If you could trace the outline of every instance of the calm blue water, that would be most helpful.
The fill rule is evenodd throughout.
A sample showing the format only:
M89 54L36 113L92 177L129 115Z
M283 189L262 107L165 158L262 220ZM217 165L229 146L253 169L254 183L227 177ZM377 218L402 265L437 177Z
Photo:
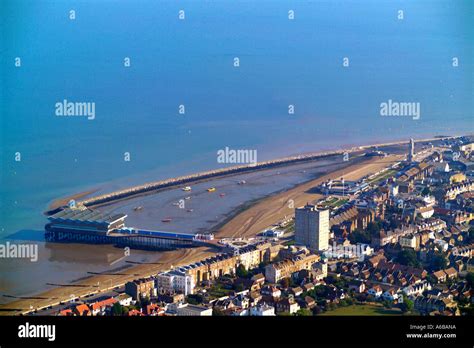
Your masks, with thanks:
M1 27L0 238L24 229L41 229L45 222L42 212L54 198L90 188L110 188L217 167L216 151L225 147L257 149L259 160L305 151L333 148L345 145L439 134L456 134L473 131L473 26L473 1L345 1L140 1L6 1L0 4ZM379 103L390 100L421 102L421 119L379 117ZM96 102L96 119L55 117L55 103L63 100ZM131 57L131 68L123 68L123 57ZM342 57L350 57L350 68L342 68ZM296 115L287 115L288 104L295 104ZM233 57L240 57L241 68L233 68ZM178 115L178 104L185 104L186 115ZM177 20L180 8L186 11L185 21ZM404 21L397 20L397 9L404 9ZM125 151L131 152L132 162L123 162ZM295 20L288 21L288 9L295 10ZM451 66L452 57L459 57L460 67ZM22 162L14 162L14 152L21 152ZM14 57L21 57L21 69L14 66ZM76 21L68 18L70 9L76 10Z

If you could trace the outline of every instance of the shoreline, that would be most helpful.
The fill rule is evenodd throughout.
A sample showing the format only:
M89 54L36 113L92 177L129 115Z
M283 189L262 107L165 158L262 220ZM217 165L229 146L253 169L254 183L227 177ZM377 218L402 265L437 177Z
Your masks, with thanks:
M290 188L246 202L227 214L225 218L218 222L213 227L218 237L238 236L247 237L254 235L274 223L280 221L282 217L291 214L291 210L284 208L288 199L294 199L296 206L304 205L306 201L318 199L318 194L308 192L311 187L319 184L331 176L336 177L342 175L348 179L365 176L371 172L376 172L390 164L383 161L377 161L377 157L368 157L360 156L361 163L354 163L344 168L331 171ZM99 282L110 284L108 288L101 289L101 291L111 290L129 280L149 276L165 269L163 264L141 264L126 268L132 274L122 275L114 274L90 275L75 280L74 285L84 285L84 289L90 289L86 293L73 292L78 296L84 296L93 287ZM60 286L29 296L24 297L28 299L18 299L0 305L0 315L16 314L29 312L30 304L35 308L43 308L51 305L51 301L58 298L69 300L69 286ZM161 252L157 256L168 260L167 266L176 266L196 261L216 253L215 250L209 251L207 247L190 248ZM332 155L345 152L362 153L362 149L368 149L380 146L380 144L354 147L349 150L339 150L331 152ZM436 141L455 138L460 136L436 137L416 140L417 143ZM397 161L401 161L406 154L398 149L398 153L387 156ZM406 140L382 144L386 146L404 146ZM64 201L70 197L81 195L92 192L89 190L54 201L57 202ZM189 259L188 255L193 255L193 260ZM239 175L237 174L223 175L224 176ZM34 300L34 298L42 297L38 300ZM147 194L153 194L156 190ZM288 167L293 165L289 162ZM322 156L320 152L318 156Z
M237 175L246 172L251 172L268 169L269 166L282 166L296 164L307 161L311 161L344 153L352 153L373 148L392 146L400 146L408 142L406 141L395 141L356 146L349 148L341 148L329 151L307 152L296 155L272 159L254 164L233 166L175 177L157 181L148 182L141 185L130 186L125 188L96 196L77 202L89 207L96 207L105 206L117 202L153 194L185 184L205 182L207 180ZM44 214L50 215L58 211L62 205L52 205L56 202L68 202L71 197L83 198L100 190L94 189L61 198L55 200ZM415 143L445 140L460 137L460 135L455 135L449 136L441 135L415 140Z
M78 200L91 195L99 191L101 189L99 188L95 188L97 189L92 189L74 194L56 199L51 202L48 207L48 211L56 210L57 209L63 206L67 205L70 200Z
M61 286L21 299L16 299L0 306L0 315L9 315L29 312L30 305L39 309L68 300L72 294L76 296L83 296L92 292L97 283L108 284L100 291L107 291L121 285L130 280L148 276L167 269L172 266L183 265L216 254L216 251L206 247L192 248L160 252L159 264L147 264L133 265L127 268L126 274L101 274L88 276L67 286ZM239 208L229 214L228 218L215 225L221 226L216 233L217 237L225 237L238 235L244 237L248 237L260 230L262 226L266 227L279 220L282 213L289 214L282 209L282 198L284 207L287 197L300 196L295 199L295 206L309 197L317 198L318 194L312 193L307 193L308 189L317 185L331 176L336 177L342 174L349 178L356 176L363 177L367 171L375 171L379 168L387 166L394 161L398 161L404 156L396 155L390 155L392 162L386 162L377 161L377 158L362 158L361 163L354 163L343 169L336 170L298 185L288 190L284 190L255 200L248 205Z

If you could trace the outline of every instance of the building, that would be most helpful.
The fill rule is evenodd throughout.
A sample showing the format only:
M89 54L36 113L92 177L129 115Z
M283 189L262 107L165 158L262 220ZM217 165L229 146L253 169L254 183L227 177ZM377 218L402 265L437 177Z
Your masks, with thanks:
M383 293L382 297L384 300L393 301L397 300L399 297L399 295L395 289L392 288L387 290Z
M108 298L101 301L97 301L91 304L90 305L91 314L94 316L100 315L104 315L114 304L118 302L115 298Z
M261 304L263 305L258 305L251 308L250 311L250 315L253 316L275 316L275 308L272 306L265 304Z
M293 297L289 297L281 300L276 303L276 309L278 313L285 312L292 314L296 313L300 308L299 304L295 301Z
M174 271L164 272L157 275L156 282L156 286L159 293L171 294L176 292L184 294L186 296L194 293L194 289L195 285L192 277L184 272L179 270L172 270Z
M409 235L401 236L399 239L399 243L401 247L408 248L417 249L417 239L415 235L416 234L407 234Z
M213 316L212 308L210 307L199 305L194 305L186 303L177 303L173 304L170 304L168 310L169 312L178 316Z
M410 139L409 144L408 156L407 158L409 162L413 162L414 161L415 151L415 147L414 140L412 139Z
M428 291L432 289L431 285L429 282L425 281L421 281L421 282L407 286L402 290L406 295L411 297L411 296L415 297L422 294L426 289Z
M81 206L76 208L67 208L47 218L51 222L46 225L46 230L53 232L79 232L85 234L91 234L95 235L99 234L106 235L125 226L125 218L128 216L124 214L119 214L113 215L107 214Z
M248 269L257 267L263 262L271 262L278 254L279 246L276 247L269 243L264 242L262 243L257 243L243 247L235 251L235 253L227 253L216 255L194 263L177 268L181 271L192 277L194 285L198 285L202 282L218 278L227 274L235 274L237 267L241 265Z
M285 278L289 278L294 273L304 269L309 270L313 269L313 265L319 261L320 257L319 255L310 254L306 255L298 255L290 259L282 260L282 261L267 265L265 268L265 277L269 283L277 283L281 280Z
M295 242L306 246L312 250L319 251L328 250L329 234L329 210L319 210L313 205L308 204L302 208L297 208L295 211Z
M375 285L375 286L368 290L368 294L373 296L377 298L380 298L378 297L382 296L383 292L382 288L378 285Z
M141 298L146 297L150 297L154 295L155 286L155 282L154 278L144 278L125 283L125 292L129 295L135 300L139 300Z

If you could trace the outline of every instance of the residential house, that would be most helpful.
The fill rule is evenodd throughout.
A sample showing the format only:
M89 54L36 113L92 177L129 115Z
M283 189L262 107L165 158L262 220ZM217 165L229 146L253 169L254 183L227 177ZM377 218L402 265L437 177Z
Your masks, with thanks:
M288 297L277 302L276 305L276 311L279 312L288 312L291 314L296 313L300 308L300 307L293 297Z
M275 309L274 307L267 304L261 304L263 305L258 305L250 308L250 315L253 316L275 316Z
M375 298L379 298L383 293L383 292L382 288L378 285L376 285L374 286L368 290L368 294L374 296Z

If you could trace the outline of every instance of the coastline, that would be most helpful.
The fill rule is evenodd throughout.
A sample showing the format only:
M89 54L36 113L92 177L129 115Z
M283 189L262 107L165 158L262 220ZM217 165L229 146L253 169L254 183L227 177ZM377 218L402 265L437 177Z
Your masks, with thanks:
M195 183L204 182L210 179L236 175L240 174L243 171L251 172L268 169L268 166L292 165L300 162L316 160L320 158L328 157L338 155L345 153L357 153L372 148L379 148L404 145L408 142L406 141L395 141L356 146L328 151L306 152L290 156L272 159L254 164L233 166L180 176L157 181L153 181L138 185L128 187L96 196L90 196L95 192L99 191L99 189L92 190L57 199L53 202L66 202L73 197L83 198L89 196L85 199L78 202L90 207L101 206L110 204L110 203L148 195L189 183ZM437 141L459 137L460 135L445 136L441 135L415 140L415 143L420 143L432 141ZM55 209L48 208L45 214L50 215L61 206L51 204Z
M287 199L295 199L295 206L304 204L309 199L318 199L318 194L306 192L311 188L321 183L329 177L337 177L343 174L348 178L352 179L365 176L369 172L374 172L396 161L400 160L400 156L382 161L378 161L374 158L363 158L361 163L352 164L346 168L334 171L278 193L256 200L250 204L230 213L228 221L223 223L216 234L217 237L223 237L236 236L249 237L254 235L262 229L281 219L282 215L290 214L290 209L286 208ZM130 280L151 275L170 268L172 266L182 265L202 259L216 253L216 251L205 247L182 249L160 252L159 263L135 265L127 268L126 272L114 275L108 274L92 275L66 286L59 286L36 295L14 300L0 306L0 315L9 315L27 312L31 308L43 308L55 303L69 299L72 294L76 296L83 296L95 290L97 284L106 284L101 291L112 289Z
M95 188L97 189L92 189L74 194L56 199L50 203L48 207L48 211L56 210L57 209L63 206L67 205L70 200L76 200L76 201L86 197L92 195L100 190L100 188Z

